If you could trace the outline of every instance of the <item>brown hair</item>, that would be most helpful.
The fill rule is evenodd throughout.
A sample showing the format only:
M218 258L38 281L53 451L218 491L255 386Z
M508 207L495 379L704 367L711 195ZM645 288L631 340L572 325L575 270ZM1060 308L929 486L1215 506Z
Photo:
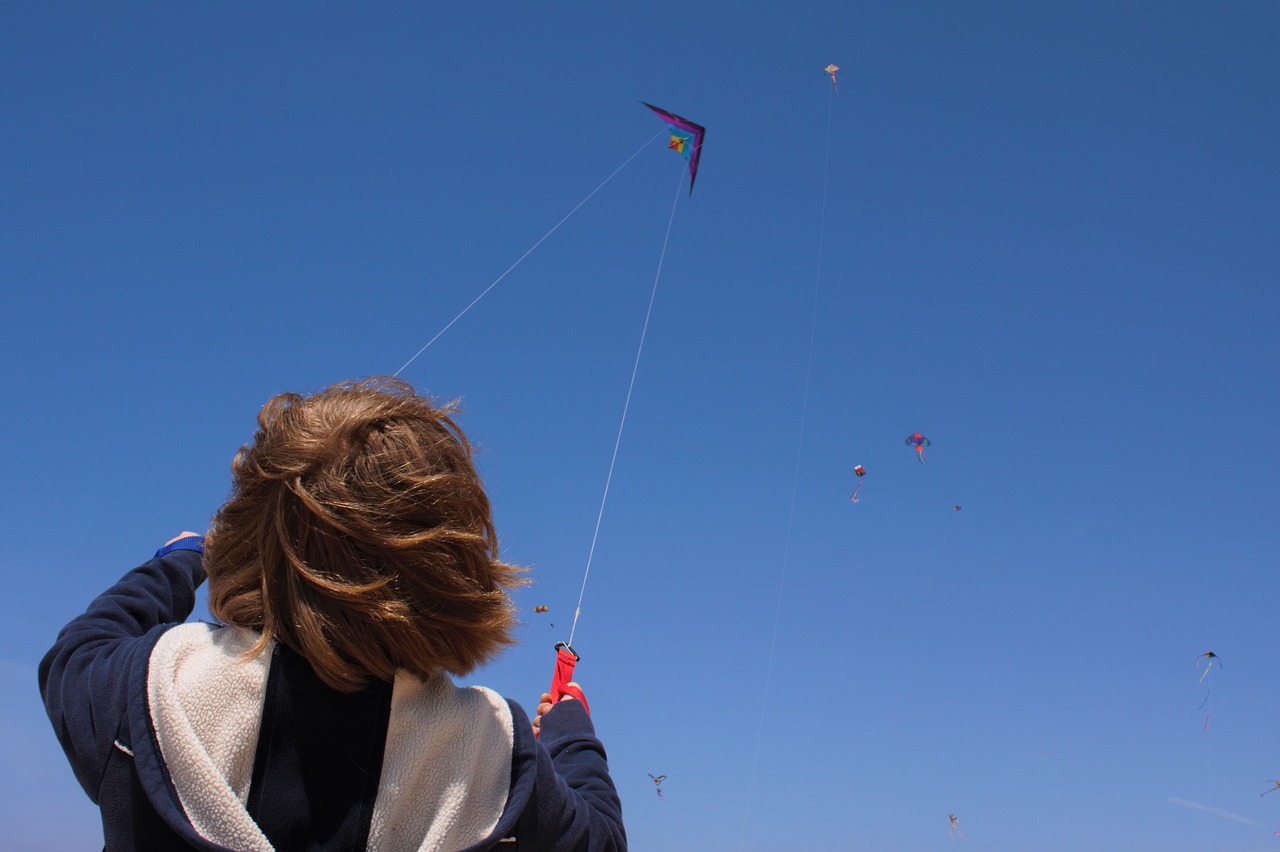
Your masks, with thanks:
M272 398L261 411L252 444L243 446L234 459L232 494L216 515L205 547L211 611L222 622L262 632L255 652L276 638L303 656L326 683L343 692L356 691L371 678L390 680L401 667L422 678L441 670L464 675L510 644L515 615L506 590L522 583L521 569L499 562L489 501L473 464L470 443L451 418L455 405L437 406L400 380L383 377L339 383L308 397L287 393Z

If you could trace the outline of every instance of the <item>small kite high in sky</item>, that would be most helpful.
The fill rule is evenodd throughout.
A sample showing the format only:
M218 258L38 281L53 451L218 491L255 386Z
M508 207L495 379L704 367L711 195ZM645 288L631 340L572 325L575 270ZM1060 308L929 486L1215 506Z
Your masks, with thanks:
M1271 788L1270 788L1262 793L1263 796L1280 788L1280 780L1268 780L1268 783L1275 785Z
M672 113L647 103L641 102L668 124L671 134L668 147L683 156L689 162L690 186L690 194L695 183L704 138L706 131L704 127Z
M1198 683L1203 685L1203 682L1208 675L1215 660L1221 669L1222 664L1217 654L1211 651L1198 655L1196 663L1197 667L1200 667L1201 660L1205 660L1205 669L1199 679ZM1204 709L1209 701L1211 691L1211 687L1206 690L1205 698L1199 709ZM1210 713L1206 712L1203 730L1207 731L1208 726L1210 719Z
M957 512L961 511L962 507L958 505L953 505L952 507L953 511Z
M838 91L838 88L836 78L836 72L840 69L835 64L830 64L822 70L830 75L833 86L833 91Z
M1198 656L1197 661L1198 668L1202 659L1205 661L1205 669L1199 680L1200 684L1207 677L1212 667L1212 663L1216 661L1220 668L1223 666L1217 654L1211 651L1208 651Z
M549 612L549 608L544 605L539 605L534 607L534 613L545 613Z
M954 840L958 834L960 839L964 839L964 833L960 829L958 825L958 817L954 814L948 814L949 824L949 837Z
M924 448L930 446L930 441L921 434L917 432L906 438L905 441L906 445L915 447L918 459L921 463L925 463L924 452Z
M659 798L663 798L663 793L661 787L661 783L668 777L665 774L657 776L647 773L649 777L653 780L656 786L656 791Z
M866 475L865 467L858 465L854 467L854 472L858 478L858 483L850 499L854 503L858 503L858 492L862 484L862 478Z

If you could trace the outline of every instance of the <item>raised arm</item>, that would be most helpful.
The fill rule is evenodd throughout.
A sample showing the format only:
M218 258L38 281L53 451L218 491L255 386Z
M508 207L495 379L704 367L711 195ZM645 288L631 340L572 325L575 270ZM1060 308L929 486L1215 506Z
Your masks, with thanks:
M202 539L196 534L183 534L159 550L154 558L128 573L89 605L88 610L65 626L39 666L39 686L50 720L78 779L90 798L97 802L99 785L128 707L130 675L138 664L145 668L152 646L166 625L185 620L194 608L196 590L205 577L202 565Z
M497 837L515 836L517 849L563 852L620 852L627 847L620 800L609 774L605 750L581 701L563 700L539 715L540 738L536 738L522 708L510 701L514 722L513 785L505 812L496 832Z

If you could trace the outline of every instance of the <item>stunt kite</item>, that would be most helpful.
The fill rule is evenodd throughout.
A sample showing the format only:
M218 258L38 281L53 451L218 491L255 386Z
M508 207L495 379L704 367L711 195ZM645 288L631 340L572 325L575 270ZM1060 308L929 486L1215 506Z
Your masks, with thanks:
M647 103L641 102L659 116L669 126L671 133L668 147L685 158L689 162L690 185L690 194L695 183L704 138L706 131L704 127L672 113Z

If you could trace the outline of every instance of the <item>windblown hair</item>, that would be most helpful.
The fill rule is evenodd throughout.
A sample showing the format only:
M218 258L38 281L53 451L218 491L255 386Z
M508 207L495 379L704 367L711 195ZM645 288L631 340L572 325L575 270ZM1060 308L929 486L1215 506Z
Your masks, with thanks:
M371 679L390 680L401 667L423 679L441 670L464 675L511 643L515 614L506 590L524 582L517 567L500 562L489 501L473 464L470 444L450 416L454 405L437 406L397 379L384 377L339 383L309 397L288 393L273 397L261 410L252 444L243 446L232 463L233 492L215 516L205 547L211 612L226 623L262 632L254 652L275 638L302 655L329 686L344 692L355 692Z

